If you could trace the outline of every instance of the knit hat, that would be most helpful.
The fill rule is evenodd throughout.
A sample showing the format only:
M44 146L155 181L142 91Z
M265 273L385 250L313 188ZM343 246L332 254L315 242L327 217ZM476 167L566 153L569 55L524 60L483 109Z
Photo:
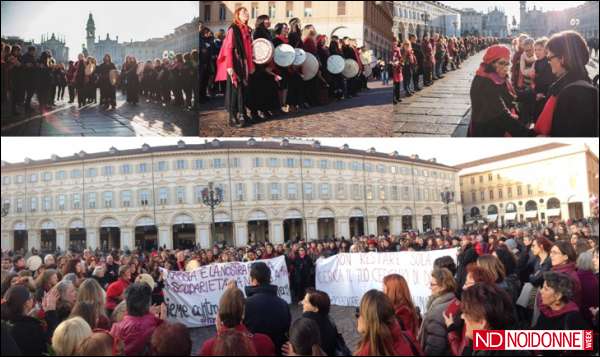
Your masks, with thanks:
M488 48L484 56L483 61L486 64L490 64L499 59L503 58L510 59L510 51L507 47L500 45L495 45Z

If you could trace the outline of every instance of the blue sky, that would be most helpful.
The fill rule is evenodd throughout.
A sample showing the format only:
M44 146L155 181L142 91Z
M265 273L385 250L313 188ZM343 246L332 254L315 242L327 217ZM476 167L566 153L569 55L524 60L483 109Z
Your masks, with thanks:
M28 40L34 39L38 44L42 34L49 34L53 33L65 37L71 59L75 59L85 41L85 28L89 13L93 12L96 28L96 40L100 35L103 40L108 32L113 40L118 34L120 42L144 40L155 37L161 37L173 32L174 28L188 22L199 15L199 1L88 1L2 1L1 6L1 36L18 36Z

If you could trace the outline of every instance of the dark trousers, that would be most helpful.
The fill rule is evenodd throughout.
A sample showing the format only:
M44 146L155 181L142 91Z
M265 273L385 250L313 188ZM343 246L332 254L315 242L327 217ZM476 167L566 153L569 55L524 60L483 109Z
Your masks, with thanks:
M76 92L76 90L74 86L70 85L68 87L69 99L69 103L73 103L75 98Z
M401 83L403 82L394 82L393 85L393 95L394 95L393 99L394 103L400 101L401 99Z

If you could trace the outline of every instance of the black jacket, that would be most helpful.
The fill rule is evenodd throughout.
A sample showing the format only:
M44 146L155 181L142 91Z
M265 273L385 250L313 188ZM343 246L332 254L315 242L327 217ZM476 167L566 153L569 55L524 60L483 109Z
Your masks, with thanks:
M11 326L11 334L22 355L38 356L47 353L47 336L40 321L32 317L26 316L21 316L17 319L9 322Z
M546 272L551 271L552 266L549 254L543 262L539 262L541 260L536 257L534 265L533 273L529 277L529 282L536 287L541 287L544 281L543 278L543 273Z
M469 135L475 137L504 137L506 132L515 137L522 137L533 136L533 132L525 127L522 123L512 117L511 112L515 107L514 101L515 99L510 93L505 85L497 85L490 79L476 75L472 83L470 94L472 106L471 121Z
M336 341L337 335L337 331L336 327L330 320L327 316L322 316L321 314L313 312L305 312L302 316L310 319L316 322L319 327L320 337L320 344L321 348L327 356L335 356Z
M273 285L262 285L260 286L246 286L245 291L247 296L244 321L244 325L253 333L260 333L268 335L274 343L275 347L276 353L281 354L281 347L288 340L287 335L291 322L291 315L289 307L287 303L277 295L277 286Z
M589 80L586 75L579 75L569 72L554 83L549 90L550 95L556 96L557 100L553 116L552 125L550 136L555 137L598 137L599 133L598 128L598 90Z
M547 58L542 59L538 60L534 63L535 73L535 80L534 78L535 86L535 93L547 95L550 87L556 80L556 76L552 72L551 67Z

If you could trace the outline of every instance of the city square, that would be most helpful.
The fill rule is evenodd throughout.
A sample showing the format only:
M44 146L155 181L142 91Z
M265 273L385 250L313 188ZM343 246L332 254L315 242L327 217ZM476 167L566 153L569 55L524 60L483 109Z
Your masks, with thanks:
M198 135L198 22L198 2L183 1L174 3L181 12L167 15L158 3L142 7L135 3L96 2L94 6L74 6L64 3L38 5L34 2L2 2L2 35L3 52L2 77L2 136L179 136ZM26 27L15 19L27 17L39 27ZM153 28L144 25L142 21L161 22ZM49 20L54 18L65 20L50 24ZM38 20L41 14L47 17Z

